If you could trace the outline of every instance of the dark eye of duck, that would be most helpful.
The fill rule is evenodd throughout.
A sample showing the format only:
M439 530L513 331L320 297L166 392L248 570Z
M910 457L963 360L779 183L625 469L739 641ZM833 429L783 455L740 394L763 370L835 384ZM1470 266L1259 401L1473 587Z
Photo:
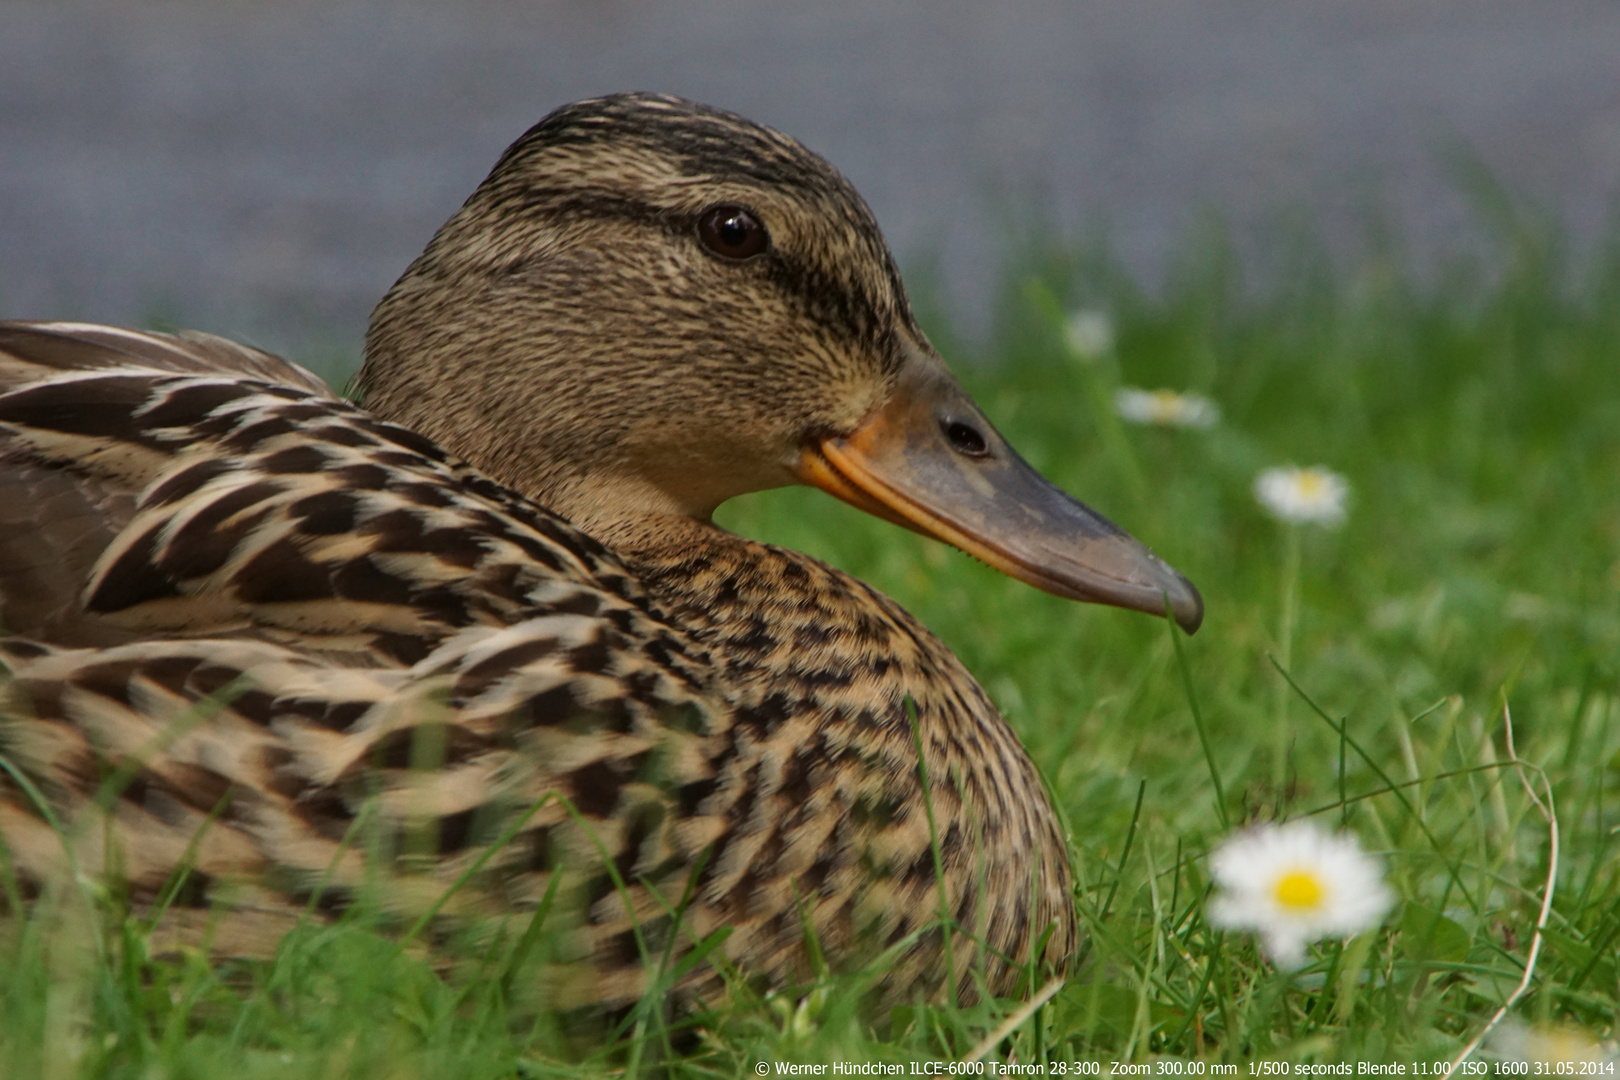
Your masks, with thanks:
M953 448L958 452L968 456L978 457L988 455L988 444L983 434L973 426L960 421L948 420L942 422L942 429Z
M699 240L707 251L723 259L734 261L742 261L763 253L769 245L769 237L765 228L753 212L744 207L731 204L720 204L705 210L699 220L697 232Z

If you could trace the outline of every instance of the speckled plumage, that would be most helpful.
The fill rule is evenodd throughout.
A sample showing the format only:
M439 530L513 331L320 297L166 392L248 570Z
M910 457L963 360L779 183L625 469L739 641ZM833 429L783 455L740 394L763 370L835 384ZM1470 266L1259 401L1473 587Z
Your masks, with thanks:
M63 324L0 325L0 608L10 680L0 727L0 832L28 889L47 889L71 863L124 877L138 903L155 897L193 846L196 870L167 921L181 935L212 922L215 949L260 953L305 911L337 912L381 873L380 903L403 920L425 911L509 829L517 829L437 916L460 926L534 909L556 878L558 926L570 928L547 976L549 998L562 1008L623 1009L648 987L647 964L729 926L722 951L744 976L778 987L811 975L806 929L835 967L862 963L898 942L883 996L1014 994L1028 969L1062 969L1078 947L1065 840L1033 764L971 676L934 636L885 596L810 557L732 536L707 521L728 496L791 481L804 446L855 428L889 397L907 363L935 365L871 215L843 178L793 141L728 114L663 97L624 95L560 109L519 140L379 306L368 335L362 411L292 364L222 340ZM732 265L706 254L693 237L697 214L719 202L750 206L770 227L770 257ZM917 750L921 745L953 934L958 985L946 990L935 857ZM684 976L680 993L713 999L723 986L706 963ZM98 828L97 794L114 771L123 784L105 793L113 828Z

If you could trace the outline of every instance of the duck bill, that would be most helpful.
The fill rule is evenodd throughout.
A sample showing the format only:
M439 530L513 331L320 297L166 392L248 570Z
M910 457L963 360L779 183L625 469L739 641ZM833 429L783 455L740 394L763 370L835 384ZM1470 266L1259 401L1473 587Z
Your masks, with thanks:
M1046 480L1009 446L938 359L916 350L909 357L894 392L850 434L818 440L803 449L797 471L800 479L872 514L950 544L1011 576L1055 595L1163 615L1167 608L1185 632L1194 633L1203 619L1203 602L1195 586L1123 530Z

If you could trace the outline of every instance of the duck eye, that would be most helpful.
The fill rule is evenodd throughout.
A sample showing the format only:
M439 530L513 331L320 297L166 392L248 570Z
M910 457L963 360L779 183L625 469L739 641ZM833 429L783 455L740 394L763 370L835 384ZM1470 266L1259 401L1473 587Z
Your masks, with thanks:
M769 245L769 237L763 225L750 210L737 205L723 204L708 208L698 222L698 238L706 250L721 258L733 261L741 261L763 253Z
M988 444L983 434L973 426L960 421L943 421L942 426L944 433L954 449L962 454L975 457L984 456L988 453Z

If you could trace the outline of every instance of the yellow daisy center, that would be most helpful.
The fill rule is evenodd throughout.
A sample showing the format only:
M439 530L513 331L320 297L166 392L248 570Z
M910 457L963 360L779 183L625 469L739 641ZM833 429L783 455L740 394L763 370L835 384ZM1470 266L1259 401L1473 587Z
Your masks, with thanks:
M1296 911L1305 911L1319 907L1327 893L1320 878L1308 870L1296 869L1279 876L1273 888L1274 899L1284 908Z

